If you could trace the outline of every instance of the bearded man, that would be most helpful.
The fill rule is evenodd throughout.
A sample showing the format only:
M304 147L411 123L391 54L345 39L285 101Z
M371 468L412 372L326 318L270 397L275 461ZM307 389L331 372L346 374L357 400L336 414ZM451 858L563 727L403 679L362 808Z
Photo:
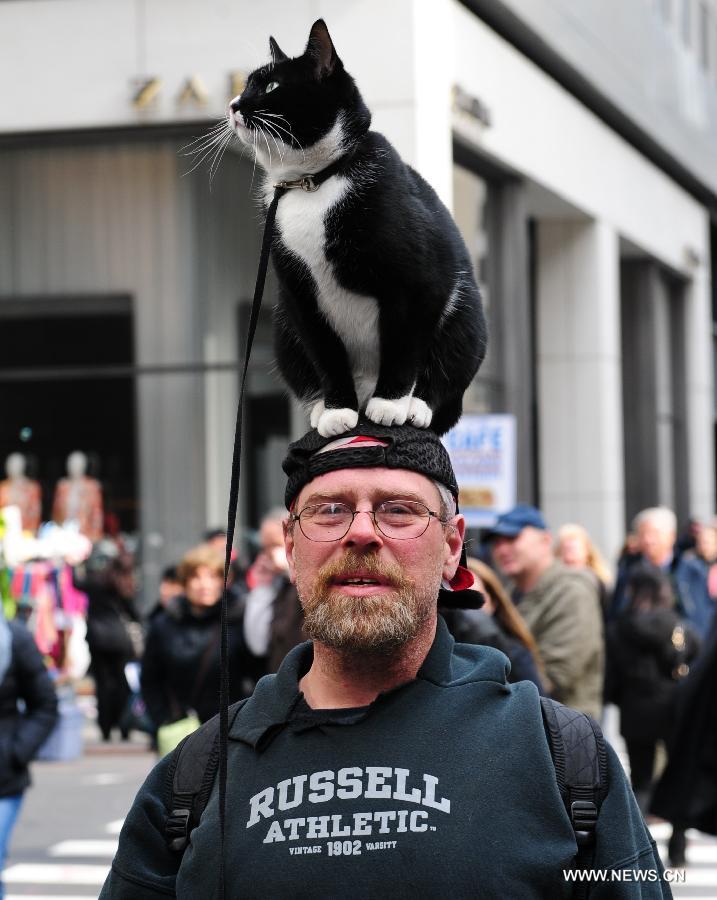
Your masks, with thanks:
M322 438L315 430L291 446L283 468L287 472L285 546L291 576L305 610L305 628L312 640L291 650L277 673L261 679L252 697L230 716L225 843L225 896L248 898L551 898L572 896L570 871L577 839L559 792L535 686L529 682L507 684L508 658L493 648L455 644L436 608L454 601L470 582L460 564L465 523L456 508L458 489L447 452L435 434L408 426L387 428L364 422L339 440ZM150 774L127 818L102 898L215 897L220 854L220 828L216 786L183 854L168 849L165 837L169 770L175 763L168 757ZM670 897L658 857L614 752L607 750L608 788L597 819L594 868L607 871L590 890L593 898ZM639 877L647 869L657 877Z

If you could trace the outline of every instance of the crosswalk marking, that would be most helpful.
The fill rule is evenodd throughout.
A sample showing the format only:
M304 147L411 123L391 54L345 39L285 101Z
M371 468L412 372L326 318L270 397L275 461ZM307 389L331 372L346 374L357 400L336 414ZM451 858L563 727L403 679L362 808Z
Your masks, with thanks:
M67 840L58 843L50 847L48 851L49 856L54 858L61 857L114 857L118 844L118 840Z
M2 875L9 888L5 900L59 900L86 900L97 895L97 888L104 883L117 847L117 837L124 821L120 819L106 824L103 831L114 838L84 840L74 839L61 841L48 849L48 857L56 861L45 863L19 863L8 867ZM684 881L670 883L675 900L714 900L717 896L717 839L691 830L687 832L688 839L686 877ZM662 858L667 863L666 845L671 833L671 825L659 821L651 825L650 830L657 843ZM40 892L44 886L86 889L94 889L92 893L63 894L29 893L33 886ZM74 858L102 859L105 864L88 864L64 863L59 860ZM12 893L13 886L21 887L21 893Z
M674 900L713 900L717 895L717 839L693 830L688 830L687 835L688 840L686 853L687 863L685 870L678 870L686 875L684 880L670 882ZM667 865L667 844L673 828L668 824L660 822L651 825L650 830L658 845L658 849L663 860ZM695 889L702 891L698 896L694 894Z
M109 869L109 863L105 865L59 864L28 863L18 863L5 869L3 873L3 881L7 884L86 885L103 885Z
M119 819L108 823L105 827L105 832L109 834L117 835L119 834L124 823L124 819Z
M85 786L109 786L123 783L126 779L122 774L107 772L109 773L95 773L86 775L81 778L80 783Z

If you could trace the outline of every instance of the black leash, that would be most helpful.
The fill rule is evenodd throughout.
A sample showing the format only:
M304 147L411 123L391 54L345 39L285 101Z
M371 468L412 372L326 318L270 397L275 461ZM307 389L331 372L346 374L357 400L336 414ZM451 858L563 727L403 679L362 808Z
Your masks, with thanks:
M230 487L224 572L224 584L221 607L219 740L220 744L219 763L220 874L219 898L223 900L225 893L225 839L229 691L228 652L228 581L234 538L241 468L241 445L244 399L248 366L259 315L275 227L275 221L279 200L289 189L301 189L308 192L315 192L324 181L348 167L354 155L349 152L318 173L304 176L294 181L281 181L274 185L274 195L267 211L258 270L248 328L236 418Z
M224 898L225 878L225 836L228 724L229 686L228 655L228 581L234 537L241 467L241 439L245 388L249 361L260 310L274 230L276 213L279 201L288 188L277 186L267 213L259 264L247 335L236 419L231 475L224 571L224 584L221 609L219 726L220 753L219 758L219 793L220 843L220 898Z

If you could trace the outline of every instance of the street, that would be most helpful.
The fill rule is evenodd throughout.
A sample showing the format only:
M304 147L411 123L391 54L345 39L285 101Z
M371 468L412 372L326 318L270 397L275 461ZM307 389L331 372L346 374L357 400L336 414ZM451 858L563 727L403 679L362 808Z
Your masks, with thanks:
M74 900L97 897L113 857L121 824L135 794L155 760L155 755L145 750L146 739L143 735L127 745L117 744L103 747L94 738L86 742L86 754L73 762L43 762L33 764L33 786L27 792L12 842L4 878L8 900L19 897L41 900L58 897Z
M155 760L155 756L146 750L147 738L136 734L130 743L105 745L99 743L95 724L88 722L85 732L85 756L72 762L46 762L33 764L33 786L27 793L13 837L4 877L8 900L20 897L35 900L96 898L103 883L115 851L119 829L135 794ZM713 900L717 895L717 840L689 831L688 864L685 883L673 884L673 896L682 900ZM610 710L603 724L607 733L625 763L621 739L615 729L616 717ZM652 830L664 859L666 842L670 832L669 825L655 824Z

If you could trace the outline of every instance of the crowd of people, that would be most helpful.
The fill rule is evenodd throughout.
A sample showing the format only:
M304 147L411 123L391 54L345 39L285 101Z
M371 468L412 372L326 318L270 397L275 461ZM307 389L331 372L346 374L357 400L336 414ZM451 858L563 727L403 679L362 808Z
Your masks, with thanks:
M644 510L637 516L613 573L584 528L571 522L552 532L539 509L521 504L505 514L481 536L468 563L484 602L480 609L441 609L450 631L458 642L490 645L504 652L510 662L509 681L531 680L542 693L601 720L606 703L618 706L634 791L643 815L649 816L655 785L677 742L692 720L683 711L694 671L707 651L717 589L717 526L705 523L678 539L675 514L663 507ZM105 740L116 727L124 738L133 723L127 712L131 692L122 673L127 661L141 659L141 693L151 733L190 715L204 723L218 712L220 665L220 603L223 587L225 533L215 530L163 574L157 605L146 620L142 639L139 634L132 561L122 554L111 562L101 583L81 585L89 595L88 636L97 691L99 725ZM229 702L249 696L262 675L275 672L288 652L305 639L302 607L289 575L282 528L287 511L273 508L260 523L256 556L246 569L233 564L228 608ZM672 796L663 802L676 826L668 850L672 866L685 865L684 830ZM679 759L666 772L674 780Z

